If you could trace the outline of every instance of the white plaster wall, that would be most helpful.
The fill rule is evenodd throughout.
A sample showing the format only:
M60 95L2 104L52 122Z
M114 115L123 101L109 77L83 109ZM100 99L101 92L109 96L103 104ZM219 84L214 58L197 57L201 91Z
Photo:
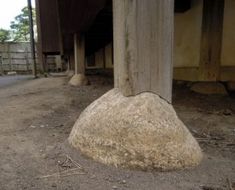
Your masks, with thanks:
M191 9L183 13L176 13L175 16L175 20L174 53L174 67L195 67L199 66L200 56L200 49L201 33L202 17L202 13L203 1L201 0L192 0L192 5Z
M221 62L222 66L235 66L235 0L225 0L224 20L224 24L223 37L222 49Z

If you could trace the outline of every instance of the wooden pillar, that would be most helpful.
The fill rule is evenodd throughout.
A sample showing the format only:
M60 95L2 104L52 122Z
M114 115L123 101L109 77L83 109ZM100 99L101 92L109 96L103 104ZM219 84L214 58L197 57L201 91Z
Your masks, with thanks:
M105 58L105 68L109 68L107 69L113 68L113 52L112 43L108 44L106 47L105 45L105 52L104 50L105 54L104 52Z
M105 62L104 49L103 48L99 49L99 50L95 52L95 66L99 68L100 69L106 68L105 67Z
M35 47L34 34L34 28L33 30L34 25L33 20L33 16L32 9L31 0L28 0L28 5L29 19L30 35L30 43L31 47L32 63L33 63L32 68L32 72L35 78L37 78L37 72L36 57Z
M222 39L223 27L224 5L224 0L204 0L203 5L203 12L201 42L201 52L199 70L199 79L203 81L215 81L219 79L220 73L221 53Z
M59 46L60 51L60 55L64 55L63 40L63 36L61 26L61 16L60 14L58 1L55 1L56 11L57 16L56 19L57 17L58 30Z
M85 40L84 36L83 36L80 34L74 34L74 51L75 67L75 74L85 74Z
M42 39L41 22L41 18L40 13L41 13L39 0L35 0L36 8L36 14L37 30L37 39L38 37L37 41L38 41L36 45L37 45L37 54L39 65L39 70L44 73L46 70L46 64L42 48Z
M114 24L114 64L115 86L120 89L124 96L136 95L142 92L152 92L157 94L169 102L171 102L172 92L172 66L173 44L173 36L174 0L113 0Z
M75 71L75 64L74 57L74 53L70 53L69 55L69 59L70 69L74 71Z

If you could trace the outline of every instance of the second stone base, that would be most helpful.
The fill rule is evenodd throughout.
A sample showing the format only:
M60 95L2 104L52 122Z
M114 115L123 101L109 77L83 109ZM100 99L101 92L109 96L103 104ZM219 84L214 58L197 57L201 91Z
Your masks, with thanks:
M69 77L75 76L74 75L74 71L72 70L68 70L64 73Z
M110 164L118 167L163 170L163 171L186 168L192 167L198 165L202 158L202 152L197 142L185 126L177 116L172 106L157 95L150 93L144 93L131 97L124 97L118 89L113 89L94 102L89 106L85 110L80 116L73 128L68 141L76 148L80 149L83 153L96 160L105 164Z
M76 74L70 79L69 84L72 86L77 86L75 87L84 86L88 84L88 81L85 75L81 74Z
M226 95L227 93L225 86L221 83L217 82L197 82L192 85L191 90L197 93L203 94L214 95L212 94L217 95Z

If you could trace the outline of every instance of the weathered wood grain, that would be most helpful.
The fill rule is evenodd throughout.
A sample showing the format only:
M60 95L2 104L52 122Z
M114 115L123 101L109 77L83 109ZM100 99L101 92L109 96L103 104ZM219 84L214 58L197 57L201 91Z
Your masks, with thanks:
M121 89L123 95L128 96L135 95L144 92L152 92L157 94L171 103L172 79L173 35L174 0L149 0L145 1L141 0L113 0L114 24L114 50L115 86Z
M77 33L75 34L74 35L74 50L75 66L75 74L84 74L85 72L85 39L83 35Z

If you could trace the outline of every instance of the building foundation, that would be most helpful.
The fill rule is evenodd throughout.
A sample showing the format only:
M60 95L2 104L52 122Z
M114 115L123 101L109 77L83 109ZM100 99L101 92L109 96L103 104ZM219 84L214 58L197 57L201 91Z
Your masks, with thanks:
M197 142L176 114L171 104L172 88L173 30L173 14L174 0L150 0L146 1L140 0L113 0L114 32L114 66L115 88L107 93L87 107L81 115L75 124L69 138L69 142L74 146L90 157L103 163L128 168L155 169L165 171L192 167L198 165L202 158L202 152Z

